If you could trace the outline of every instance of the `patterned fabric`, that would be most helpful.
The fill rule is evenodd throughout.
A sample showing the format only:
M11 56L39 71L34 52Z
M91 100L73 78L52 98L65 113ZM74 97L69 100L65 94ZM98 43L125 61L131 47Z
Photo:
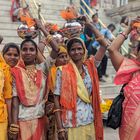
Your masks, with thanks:
M45 88L46 78L44 75L41 82L41 87L38 99L36 105L32 106L27 106L23 105L20 101L19 110L19 114L18 116L19 120L28 120L42 117L44 114L45 103L43 101L42 103L44 96L44 92ZM17 87L16 88L16 83L13 78L13 97L18 96Z
M48 57L47 62L42 63L38 65L36 65L36 69L38 69L42 70L44 74L41 82L41 86L39 95L36 105L32 106L27 106L23 105L20 101L19 110L19 112L18 119L23 121L24 120L29 120L33 119L40 118L43 116L44 116L45 101L44 98L46 95L44 95L45 90L46 86L46 78L45 71L47 75L47 73L50 68L54 63L52 62L56 62L50 57ZM14 80L13 81L13 97L15 96L19 96L17 91L17 87L15 86L17 86Z
M43 74L41 69L35 69L37 68L33 65L32 65L28 68L29 67L24 68L26 67L21 67L17 65L16 67L15 65L15 67L11 69L11 72L15 80L16 84L16 88L18 95L19 98L21 103L25 106L32 106L36 105L37 101L38 103L39 97L39 96L42 84ZM34 72L30 73L27 74L28 71L27 70L32 71ZM37 76L36 77L36 78L33 77ZM33 76L32 78L30 77ZM37 80L34 80L35 79Z
M76 123L76 127L83 125L86 125L92 123L94 118L93 116L93 112L92 105L84 102L85 101L82 101L78 96L77 99L77 103L76 118L77 118ZM86 87L88 91L90 97L92 89L92 87L91 80L86 66L83 65L83 68L85 72L85 75L83 80ZM60 96L61 78L62 74L60 70L58 69L57 73L56 88L54 92L54 94ZM72 122L72 112L70 111L68 111L66 118L66 122L63 122L63 126L66 127L73 127Z
M122 64L119 69L115 78L115 83L119 84L123 84L128 83L125 87L124 89L124 93L125 99L123 103L123 107L122 122L119 133L120 135L120 140L139 140L140 134L140 62L135 61L127 59L124 59L123 63Z

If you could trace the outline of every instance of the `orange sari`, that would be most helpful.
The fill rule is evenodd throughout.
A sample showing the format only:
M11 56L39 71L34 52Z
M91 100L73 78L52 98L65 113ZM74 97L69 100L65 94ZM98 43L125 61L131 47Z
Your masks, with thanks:
M123 103L123 107L122 120L121 126L119 130L120 140L139 140L140 138L140 62L134 61L136 60L125 59L124 60L120 68L117 73L116 77L115 78L115 83L118 84L122 84L129 83L125 86L124 91L124 93L125 99Z

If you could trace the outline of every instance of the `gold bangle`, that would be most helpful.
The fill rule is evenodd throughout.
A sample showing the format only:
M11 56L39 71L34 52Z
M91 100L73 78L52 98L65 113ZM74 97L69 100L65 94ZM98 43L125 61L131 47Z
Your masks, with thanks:
M19 125L15 124L11 124L10 127L20 128L19 127Z
M19 128L16 128L10 127L10 131L14 132L18 132L19 130Z
M52 41L53 37L50 35L49 34L46 38L46 42L50 43Z
M65 132L65 129L61 128L63 129L59 129L57 132L58 134L62 132Z
M11 134L15 134L13 135L18 134L18 132L14 132L10 130L8 132Z
M56 109L52 111L54 112L53 113L61 111L61 109Z
M104 39L104 36L101 36L97 38L94 40L99 41Z
M52 42L53 38L49 38L48 43Z

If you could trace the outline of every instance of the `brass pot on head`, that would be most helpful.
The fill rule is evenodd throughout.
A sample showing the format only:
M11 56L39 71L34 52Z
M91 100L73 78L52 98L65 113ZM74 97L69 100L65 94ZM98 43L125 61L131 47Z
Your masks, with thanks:
M24 16L22 17L21 18L21 23L18 28L17 31L18 36L22 38L22 39L29 38L33 39L37 37L39 33L38 28L37 30L36 24L34 20L35 19L33 19L29 17Z
M73 22L65 23L65 24L62 30L63 34L66 38L79 37L81 33L83 30L81 29L83 29L80 23L76 21L71 21Z

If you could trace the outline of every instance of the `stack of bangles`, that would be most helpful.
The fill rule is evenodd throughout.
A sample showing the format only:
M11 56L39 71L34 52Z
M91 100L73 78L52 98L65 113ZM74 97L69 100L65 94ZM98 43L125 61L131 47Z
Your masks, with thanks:
M53 39L52 35L49 34L46 38L47 39L45 39L47 43L48 41L49 45L50 43Z
M59 129L57 132L58 134L62 132L65 132L65 129L61 128L63 129Z
M60 112L61 112L61 109L55 109L54 108L53 113Z
M14 134L15 135L19 133L19 125L15 124L11 124L10 127L9 134Z

